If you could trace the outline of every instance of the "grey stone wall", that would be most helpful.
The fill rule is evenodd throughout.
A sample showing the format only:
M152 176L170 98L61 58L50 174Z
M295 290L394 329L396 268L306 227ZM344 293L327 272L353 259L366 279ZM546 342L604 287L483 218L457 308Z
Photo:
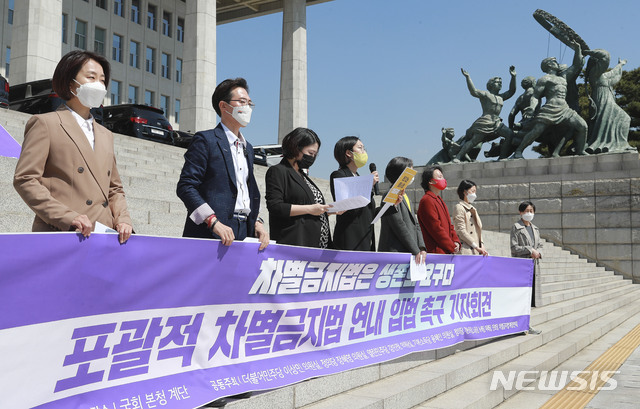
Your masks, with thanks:
M462 179L469 179L478 184L478 198L475 204L481 216L485 230L509 232L513 224L519 217L517 207L522 200L531 200L536 206L535 224L539 227L544 238L598 263L640 283L640 155L636 153L620 153L569 157L442 165L449 186L442 194L450 210L459 200L455 190ZM423 192L420 186L420 177L424 168L418 167L419 172L409 194L416 210Z

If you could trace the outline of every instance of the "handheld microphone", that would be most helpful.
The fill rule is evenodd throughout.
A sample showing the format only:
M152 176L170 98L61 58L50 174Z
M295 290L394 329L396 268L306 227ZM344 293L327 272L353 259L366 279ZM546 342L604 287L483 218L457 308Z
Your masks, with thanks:
M375 196L380 194L379 191L378 182L376 182L373 187ZM375 163L370 163L369 165L369 169L372 174L375 170L376 172L376 167Z

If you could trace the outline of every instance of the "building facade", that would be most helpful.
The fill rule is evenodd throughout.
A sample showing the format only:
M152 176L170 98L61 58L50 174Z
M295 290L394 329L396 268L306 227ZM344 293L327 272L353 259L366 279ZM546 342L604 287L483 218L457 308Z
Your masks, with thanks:
M110 59L112 72L105 105L128 103L146 104L160 108L176 129L191 131L207 127L216 120L215 113L210 104L211 93L216 84L216 34L210 28L220 24L276 12L284 11L279 140L296 126L306 126L307 119L306 86L306 6L327 0L248 0L241 2L227 0L0 0L1 23L0 27L3 64L0 71L13 84L50 78L60 57L73 49L83 49L96 52Z

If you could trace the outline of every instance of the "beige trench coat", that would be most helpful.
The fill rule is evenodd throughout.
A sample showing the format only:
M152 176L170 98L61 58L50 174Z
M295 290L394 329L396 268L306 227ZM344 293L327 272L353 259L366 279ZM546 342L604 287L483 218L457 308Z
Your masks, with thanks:
M474 206L464 201L460 201L454 208L452 217L455 230L462 243L460 254L475 255L481 254L473 248L482 245L482 222Z

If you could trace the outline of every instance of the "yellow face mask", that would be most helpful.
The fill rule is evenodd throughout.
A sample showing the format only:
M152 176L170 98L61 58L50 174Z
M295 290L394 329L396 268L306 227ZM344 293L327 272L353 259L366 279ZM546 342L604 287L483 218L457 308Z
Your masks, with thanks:
M360 153L356 152L352 152L353 154L353 160L357 168L360 168L367 164L368 159L368 155L367 152Z

